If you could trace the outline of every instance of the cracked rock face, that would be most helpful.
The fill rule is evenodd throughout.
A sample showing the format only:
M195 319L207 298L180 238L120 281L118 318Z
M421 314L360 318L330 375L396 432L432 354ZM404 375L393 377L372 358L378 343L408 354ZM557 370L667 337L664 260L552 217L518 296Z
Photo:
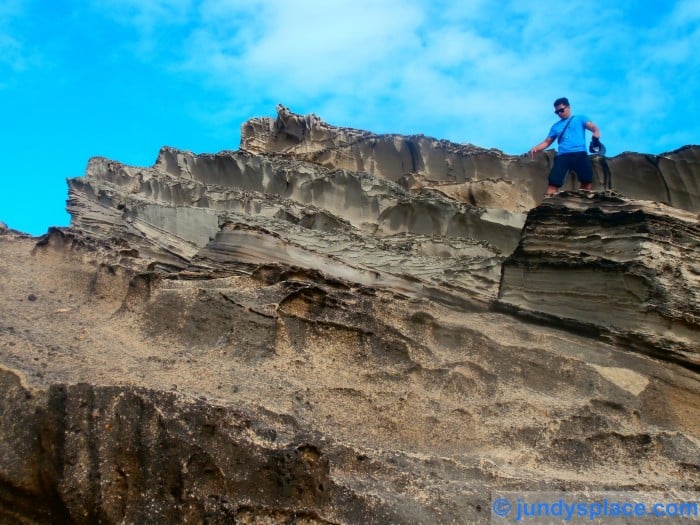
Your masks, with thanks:
M698 149L691 146L660 157L627 153L609 160L615 192L564 192L542 202L549 156L534 160L423 137L390 136L331 126L313 115L296 115L280 105L276 119L253 119L243 124L241 151L200 155L163 147L153 167L140 168L97 157L89 162L85 177L69 180L70 229L52 229L39 239L0 227L0 523L295 523L300 524L489 523L491 494L497 490L696 492L700 489L700 377L698 373Z

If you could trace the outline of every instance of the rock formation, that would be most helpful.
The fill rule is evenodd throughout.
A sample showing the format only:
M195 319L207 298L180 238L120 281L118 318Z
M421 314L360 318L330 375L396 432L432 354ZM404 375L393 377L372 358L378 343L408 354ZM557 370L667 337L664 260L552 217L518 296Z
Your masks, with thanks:
M278 104L278 119L264 118L251 119L242 126L241 148L252 153L275 153L334 168L363 172L412 187L425 187L438 189L457 199L480 207L511 211L526 212L538 204L546 188L546 179L541 176L549 171L554 155L549 151L533 160L526 156L513 157L496 150L488 150L470 145L462 145L423 136L378 135L364 131L330 126L315 116L293 115L288 109ZM692 212L700 212L700 182L697 176L700 166L700 147L688 146L660 156L626 153L607 160L612 174L612 187L629 198L662 202ZM600 159L594 158L597 188L604 188L604 174ZM574 189L574 180L569 178L570 189Z
M618 345L647 352L660 358L674 360L700 371L700 228L698 215L649 201L632 201L613 194L561 193L531 211L518 248L504 261L498 305L505 309L548 319L554 323L568 324L582 332L591 331L600 336L612 337Z
M609 160L615 191L565 192L542 202L549 152L536 160L420 136L383 135L331 126L313 115L296 115L280 105L276 119L256 118L242 124L241 150L202 155L163 147L153 167L139 168L98 157L90 160L84 177L69 180L70 228L52 228L39 239L0 227L0 523L295 523L300 524L489 523L492 492L498 490L615 490L685 494L700 491L699 260L700 150L694 145L660 156L626 153Z

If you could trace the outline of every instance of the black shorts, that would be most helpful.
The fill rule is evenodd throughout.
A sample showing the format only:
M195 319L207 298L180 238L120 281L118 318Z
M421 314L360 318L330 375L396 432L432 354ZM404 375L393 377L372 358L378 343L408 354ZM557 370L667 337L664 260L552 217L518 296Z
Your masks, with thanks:
M586 151L580 152L559 154L555 156L553 165L549 175L549 184L558 188L562 186L569 171L574 171L580 183L591 183L593 179L593 175L591 162Z

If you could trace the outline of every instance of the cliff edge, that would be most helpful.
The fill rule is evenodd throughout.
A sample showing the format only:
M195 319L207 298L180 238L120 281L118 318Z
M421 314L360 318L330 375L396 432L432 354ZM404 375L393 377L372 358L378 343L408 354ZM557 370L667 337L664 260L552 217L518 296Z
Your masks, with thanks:
M682 495L700 492L700 377L698 373L699 149L694 145L660 156L627 153L609 160L614 192L597 182L594 192L567 191L543 200L549 153L535 160L419 136L382 135L331 126L313 115L296 115L280 105L277 117L252 119L242 125L241 149L203 155L164 147L151 167L137 167L102 158L91 158L84 176L69 180L70 228L52 228L39 239L0 226L0 523L295 523L300 524L489 523L495 491L620 491Z

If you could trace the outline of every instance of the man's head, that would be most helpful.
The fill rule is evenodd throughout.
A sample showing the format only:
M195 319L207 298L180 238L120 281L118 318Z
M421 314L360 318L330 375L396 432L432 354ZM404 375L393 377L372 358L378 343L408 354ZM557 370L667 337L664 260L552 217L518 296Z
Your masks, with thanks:
M570 117L570 107L568 99L565 97L555 99L554 103L555 113L561 117L562 119Z

